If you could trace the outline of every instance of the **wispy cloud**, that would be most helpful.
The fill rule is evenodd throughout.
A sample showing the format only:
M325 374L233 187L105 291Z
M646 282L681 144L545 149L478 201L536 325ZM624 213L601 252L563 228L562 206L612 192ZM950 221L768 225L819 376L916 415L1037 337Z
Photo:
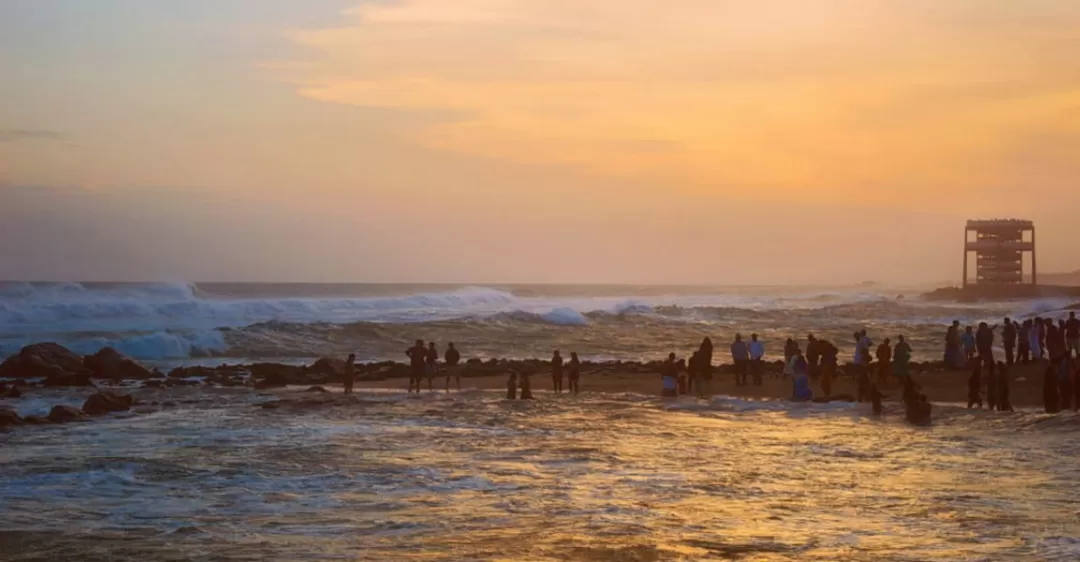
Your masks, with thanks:
M343 27L292 31L288 37L307 48L308 60L290 62L281 75L313 100L456 116L406 131L418 144L511 160L575 165L607 175L660 175L705 189L735 193L750 187L789 197L811 188L840 197L866 197L883 201L918 195L968 194L996 181L1001 169L1017 166L1017 149L1031 137L1080 135L1075 109L1080 91L1075 55L1080 48L1080 4L1070 0L913 0L907 3L882 0L686 0L662 5L646 0L611 2L575 0L414 0L360 4Z

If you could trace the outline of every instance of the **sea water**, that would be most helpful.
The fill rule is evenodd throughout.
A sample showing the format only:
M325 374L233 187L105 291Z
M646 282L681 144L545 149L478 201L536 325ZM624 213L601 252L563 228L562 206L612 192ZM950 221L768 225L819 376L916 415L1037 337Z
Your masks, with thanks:
M262 284L0 283L0 358L12 354L28 343L53 340L86 355L108 345L142 361L173 363L210 358L227 362L266 360L297 362L321 356L355 353L360 361L403 360L403 351L416 339L437 342L442 350L452 340L466 357L547 358L556 347L592 359L648 360L665 357L671 350L683 355L708 335L720 346L741 332L745 338L756 331L765 342L769 359L782 355L783 341L790 336L803 341L809 332L828 339L850 355L853 331L866 328L875 341L904 334L913 346L915 361L940 357L945 325L956 319L967 325L985 320L997 323L1006 315L1023 318L1039 312L1057 310L1070 303L1061 301L1030 301L970 304L927 302L918 297L927 288L900 288L875 285L844 287L692 287L519 285L513 286Z
M876 419L859 405L758 402L727 398L666 400L630 394L585 394L574 398L539 392L537 401L515 402L478 390L410 397L391 391L368 391L352 402L309 409L263 409L258 404L298 394L292 390L264 396L243 389L175 389L168 395L177 405L131 416L0 433L0 559L26 561L79 560L362 560L409 561L503 560L678 561L701 560L852 561L1080 560L1080 504L1076 503L1080 417L1026 412L998 415L939 405L932 428L913 428L893 409ZM59 402L67 389L43 402Z

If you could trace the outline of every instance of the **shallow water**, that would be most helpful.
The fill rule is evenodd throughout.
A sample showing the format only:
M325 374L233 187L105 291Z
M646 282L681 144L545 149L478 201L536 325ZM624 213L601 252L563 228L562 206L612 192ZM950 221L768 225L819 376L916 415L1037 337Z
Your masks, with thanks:
M933 428L911 428L892 410L880 421L849 405L798 405L725 399L672 402L634 395L540 396L536 402L510 402L480 391L410 398L391 392L364 394L357 402L313 410L264 410L253 403L275 399L249 392L194 391L178 394L177 407L152 413L53 427L20 429L0 436L0 560L337 560L913 560L1074 560L1080 557L1080 525L1075 498L1080 472L1076 462L1078 417L1023 413L999 416L939 406Z

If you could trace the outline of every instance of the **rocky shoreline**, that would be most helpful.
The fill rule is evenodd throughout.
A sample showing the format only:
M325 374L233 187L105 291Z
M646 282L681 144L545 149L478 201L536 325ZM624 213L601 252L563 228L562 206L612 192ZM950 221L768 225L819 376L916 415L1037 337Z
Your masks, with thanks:
M0 404L0 427L27 424L63 423L85 420L115 412L129 411L136 404L135 397L118 392L189 387L263 390L297 387L315 392L325 391L324 385L341 384L345 363L339 359L324 358L303 366L274 363L257 363L211 367L193 366L175 368L167 373L148 368L110 348L106 348L90 356L81 356L56 343L41 343L24 347L19 354L7 358L0 366L0 398L10 403L38 389L77 387L93 391L80 408L57 404L47 416L28 416L22 419L11 407ZM585 361L581 368L583 378L608 390L651 388L663 366L663 361L638 362L616 361L594 362ZM518 360L498 359L482 360L473 358L458 366L457 373L464 379L472 379L485 388L510 373L546 376L550 371L550 361L538 359ZM401 387L410 374L409 364L385 361L355 365L357 383L362 387L401 379ZM911 372L921 376L949 371L943 362L911 363ZM721 383L733 378L735 367L729 363L713 366L714 377ZM775 375L783 370L783 362L766 362L765 373ZM957 377L929 377L934 378L959 378L948 385L963 388L966 372L956 372ZM853 373L852 364L839 367L840 377ZM788 391L776 391L778 399Z

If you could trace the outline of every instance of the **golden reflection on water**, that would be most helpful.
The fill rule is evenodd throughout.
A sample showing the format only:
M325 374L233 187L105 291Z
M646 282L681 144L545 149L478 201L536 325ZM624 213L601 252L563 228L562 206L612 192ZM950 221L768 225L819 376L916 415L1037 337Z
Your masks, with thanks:
M265 411L244 403L199 403L180 411L6 436L0 491L3 553L19 552L18 560L141 558L152 560L200 558L219 560L752 560L1075 560L1080 552L1080 531L1073 497L1080 474L1073 459L1072 419L1019 413L1008 420L943 408L934 428L910 428L894 413L879 421L852 407L718 401L669 403L634 396L558 399L544 394L534 403L509 403L490 394L472 392L448 397L369 396L357 403L311 411Z

